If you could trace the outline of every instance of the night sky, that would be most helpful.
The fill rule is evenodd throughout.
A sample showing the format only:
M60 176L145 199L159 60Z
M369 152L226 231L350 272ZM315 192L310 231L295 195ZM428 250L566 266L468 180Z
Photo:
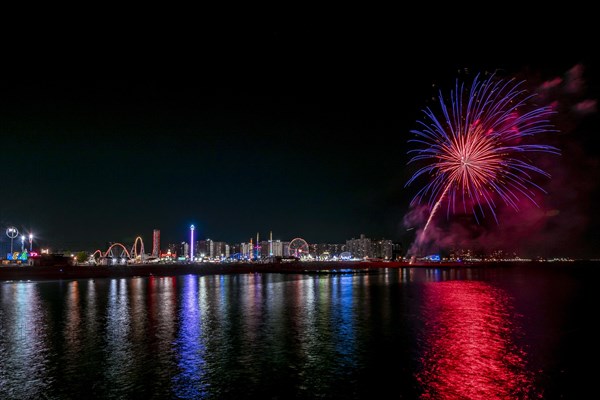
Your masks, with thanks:
M40 245L66 250L104 250L107 242L131 243L140 234L150 250L152 229L161 229L163 249L168 242L186 241L189 224L195 224L200 237L233 243L247 241L259 232L264 239L272 229L274 239L289 240L299 236L311 243L340 243L364 233L367 237L393 239L408 247L414 234L404 223L410 200L420 186L403 187L416 168L406 165L409 133L439 87L447 94L456 78L471 80L477 72L496 71L503 77L525 78L532 92L558 77L565 83L572 67L580 66L582 83L577 93L557 91L553 96L561 105L555 122L562 132L543 141L560 147L564 155L540 162L558 179L554 186L542 180L548 199L542 206L561 215L552 223L521 219L529 228L530 243L520 243L520 251L529 254L600 257L598 229L598 159L595 143L599 132L596 112L572 113L582 101L598 99L598 70L586 52L539 49L521 57L508 57L500 51L488 56L458 55L452 60L405 46L396 52L393 36L355 35L344 38L270 32L255 38L266 46L254 56L231 56L217 65L194 72L154 74L153 79L53 81L10 79L0 83L0 130L3 159L3 191L0 201L0 223L4 228L10 225L34 234ZM504 226L485 223L478 229L493 239ZM355 40L360 51L350 51ZM571 222L566 228L560 217ZM498 243L499 248L512 243Z

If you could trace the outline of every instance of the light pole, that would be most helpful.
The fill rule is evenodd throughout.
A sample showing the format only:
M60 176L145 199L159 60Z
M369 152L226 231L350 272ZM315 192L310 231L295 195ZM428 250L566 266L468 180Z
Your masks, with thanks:
M24 251L25 235L22 235L21 238L21 252L25 252Z
M30 233L29 236L29 241L30 253L32 252L32 248L33 234Z
M18 229L13 226L9 227L8 227L6 231L6 235L11 239L11 256L13 252L13 239L17 237L18 235Z

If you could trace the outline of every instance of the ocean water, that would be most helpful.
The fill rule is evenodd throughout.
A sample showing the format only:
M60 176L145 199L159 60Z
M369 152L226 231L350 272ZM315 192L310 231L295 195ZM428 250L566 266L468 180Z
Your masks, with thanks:
M0 399L210 399L419 398L428 399L587 398L597 388L592 380L597 375L594 358L600 347L593 327L597 313L596 297L600 264L591 263L537 264L480 266L473 268L402 268L350 274L255 274L22 282L0 282Z

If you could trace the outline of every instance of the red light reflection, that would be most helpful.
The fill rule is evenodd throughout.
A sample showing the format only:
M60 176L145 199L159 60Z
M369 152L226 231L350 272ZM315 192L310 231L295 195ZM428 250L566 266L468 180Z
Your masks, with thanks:
M423 342L423 356L421 360L421 370L417 375L417 380L422 386L424 399L479 399L536 398L541 396L533 386L533 373L526 369L525 354L515 343L515 337L518 332L517 326L509 297L500 289L483 282L467 281L448 281L425 284L423 314L425 324Z

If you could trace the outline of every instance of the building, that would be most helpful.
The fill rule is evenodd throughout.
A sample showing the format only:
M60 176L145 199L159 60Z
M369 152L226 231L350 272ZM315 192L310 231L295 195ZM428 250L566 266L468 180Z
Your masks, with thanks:
M200 240L197 242L196 251L196 257L201 258L206 258L210 257L211 251L214 251L214 247L213 242L210 238L205 240Z
M153 242L152 253L152 257L157 258L159 257L160 251L160 230L154 228L153 233Z
M230 254L230 248L228 243L224 242L215 242L215 253L214 258L220 258L220 259L224 258L228 258Z
M181 242L179 246L179 251L176 253L180 254L179 260L180 258L180 260L185 257L189 254L189 244L186 242Z
M404 255L404 253L401 243L392 243L392 260L401 261Z
M271 242L269 241L260 241L259 244L259 256L261 259L268 258L270 255L270 248Z
M273 241L272 242L272 255L275 257L280 257L284 256L284 243L286 243L279 240L275 240ZM289 248L289 243L288 246Z
M353 258L357 258L360 259L373 257L371 245L371 239L366 238L364 234L360 234L360 238L356 239L352 238L352 239L346 241L346 251L350 252Z
M241 244L230 244L229 246L230 256L233 257L238 258L236 259L242 258Z
M227 258L233 253L231 250L230 245L224 242L217 242L207 238L206 240L200 240L197 242L196 253L196 257L203 259L210 259L214 260L223 258ZM241 244L239 248L244 248Z
M253 256L253 243L249 242L245 242L240 244L240 254L242 259L251 259Z
M281 245L283 253L282 256L285 257L290 257L290 250L289 248L290 242L286 241L282 242L281 241Z
M259 244L259 252L260 258L267 258L271 257L280 256L280 257L284 255L284 243L288 242L281 242L281 240L270 240L268 241L261 241ZM288 245L289 248L289 242Z
M391 240L382 239L380 240L376 240L371 243L371 247L372 257L381 259L386 260L391 260L393 257L393 245Z

